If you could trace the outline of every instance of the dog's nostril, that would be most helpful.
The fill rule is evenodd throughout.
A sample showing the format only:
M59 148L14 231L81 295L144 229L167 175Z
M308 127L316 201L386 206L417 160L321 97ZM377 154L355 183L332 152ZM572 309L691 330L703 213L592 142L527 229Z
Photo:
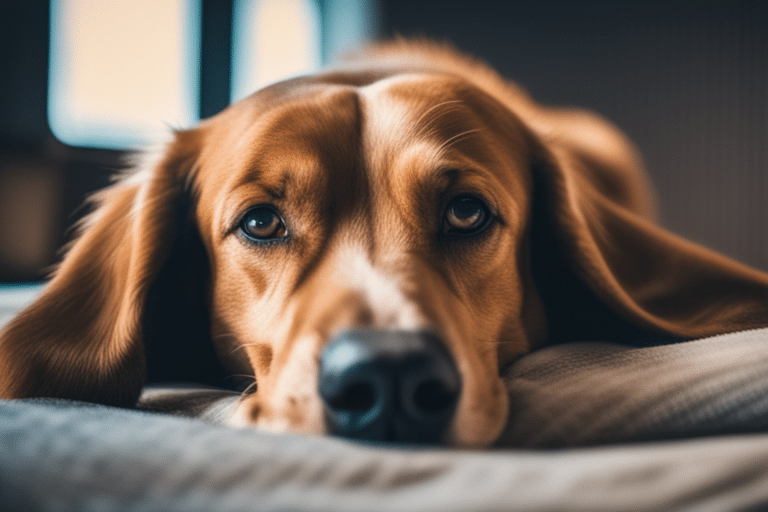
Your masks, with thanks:
M437 413L454 406L457 398L457 394L455 390L448 389L442 381L435 379L429 379L418 385L414 391L413 396L413 403L419 411L430 413Z
M369 382L354 382L349 384L335 397L328 400L328 404L333 410L357 413L363 413L373 408L377 400L377 394L375 386Z
M324 402L326 422L330 432L359 439L390 440L405 442L439 442L453 417L461 390L461 380L453 359L440 340L429 333L417 332L367 331L347 331L329 341L320 356L318 391Z

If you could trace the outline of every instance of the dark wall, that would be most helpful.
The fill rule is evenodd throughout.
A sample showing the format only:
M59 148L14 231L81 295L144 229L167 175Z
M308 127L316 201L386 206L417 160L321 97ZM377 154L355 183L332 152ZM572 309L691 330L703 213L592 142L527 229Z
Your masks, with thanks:
M528 2L489 0L380 0L384 34L423 35L449 40L464 50L489 61L505 75L519 81L540 102L588 107L610 118L637 143L659 192L663 221L670 229L768 271L768 16L768 1L623 0L579 1L547 0ZM46 123L48 8L47 0L0 0L0 281L37 278L56 260L56 249L66 238L66 229L77 217L77 209L88 192L107 184L111 171L120 165L121 153L64 147L51 136ZM207 116L225 104L229 53L226 43L231 0L203 0L204 59L200 108Z
M659 192L663 222L673 230L760 268L768 269L768 2L740 1L621 0L585 1L544 0L532 2L467 0L385 0L384 5L386 34L422 35L449 40L464 50L487 60L503 74L521 83L537 100L547 103L583 106L603 114L624 130L637 143Z

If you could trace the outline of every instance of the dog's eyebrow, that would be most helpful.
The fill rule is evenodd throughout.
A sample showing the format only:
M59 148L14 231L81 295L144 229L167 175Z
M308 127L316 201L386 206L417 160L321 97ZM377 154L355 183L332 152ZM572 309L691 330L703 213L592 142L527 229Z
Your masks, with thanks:
M275 200L283 200L286 196L286 191L292 180L292 177L289 171L285 170L281 172L279 181L274 185L263 183L259 184L267 194L271 196Z
M433 182L440 185L444 188L450 188L463 179L472 179L473 177L484 178L488 177L485 173L474 166L456 162L456 165L445 165L435 168L429 177Z
M290 171L286 170L281 172L277 180L269 180L273 183L265 183L257 178L258 174L252 174L246 179L241 179L228 193L233 201L222 218L223 224L220 231L221 238L225 238L237 228L238 218L245 210L259 203L270 203L284 200L287 195L287 190L292 179Z
M265 173L255 171L244 176L235 183L231 193L235 193L244 188L252 190L256 186L273 200L281 200L285 199L289 185L293 179L289 170L282 170L277 179L265 179Z
M437 168L431 176L431 180L437 185L444 189L449 188L454 186L464 172L461 168L455 167Z

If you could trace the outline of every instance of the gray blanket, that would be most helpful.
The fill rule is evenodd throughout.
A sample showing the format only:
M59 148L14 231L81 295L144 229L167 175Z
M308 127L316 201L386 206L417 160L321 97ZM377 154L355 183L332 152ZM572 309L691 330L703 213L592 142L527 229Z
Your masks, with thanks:
M508 423L497 447L538 449L576 447L737 433L768 432L768 329L760 329L671 345L637 348L607 343L573 343L544 349L523 357L504 373L511 405ZM220 390L163 388L145 390L138 408L146 410L198 418L210 423L224 424L238 395Z
M147 389L138 411L49 399L0 401L0 510L206 510L448 511L483 510L761 510L768 507L768 330L755 330L673 345L638 348L603 343L563 345L542 350L522 358L505 372L513 412L499 446L486 452L364 444L332 438L266 434L249 429L235 429L220 424L235 397L225 391L184 389Z
M768 432L768 329L760 329L671 345L641 348L634 348L611 344L573 344L554 347L528 355L513 366L507 376L512 412L502 443L508 446L533 448L584 446L609 443L632 442L751 432Z
M95 406L25 401L0 403L0 511L106 511L386 511L557 510L584 511L705 510L757 510L768 503L768 435L744 436L548 452L532 451L507 451L477 452L362 445L338 439L267 434L206 424L195 420Z

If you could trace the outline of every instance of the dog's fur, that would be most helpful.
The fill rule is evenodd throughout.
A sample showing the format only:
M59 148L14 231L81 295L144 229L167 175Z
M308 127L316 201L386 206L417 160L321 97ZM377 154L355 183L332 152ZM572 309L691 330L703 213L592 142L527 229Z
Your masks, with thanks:
M233 421L279 431L324 432L322 407L317 393L318 353L332 335L353 327L407 330L428 329L440 335L456 362L463 384L456 414L443 441L456 446L485 446L495 441L507 418L506 392L498 370L543 343L585 339L636 342L679 340L768 325L768 277L662 230L653 223L654 199L635 150L619 131L592 112L543 108L487 67L440 45L399 41L376 47L321 74L281 82L258 92L191 129L178 132L159 152L96 197L96 205L41 297L10 324L0 338L0 398L54 396L132 407L147 377L184 378L206 371L214 351L229 372L253 377L259 388L243 397ZM462 193L485 200L494 218L483 232L463 237L444 231L446 205ZM249 241L240 230L242 216L255 205L272 204L285 221L286 237L264 242Z

